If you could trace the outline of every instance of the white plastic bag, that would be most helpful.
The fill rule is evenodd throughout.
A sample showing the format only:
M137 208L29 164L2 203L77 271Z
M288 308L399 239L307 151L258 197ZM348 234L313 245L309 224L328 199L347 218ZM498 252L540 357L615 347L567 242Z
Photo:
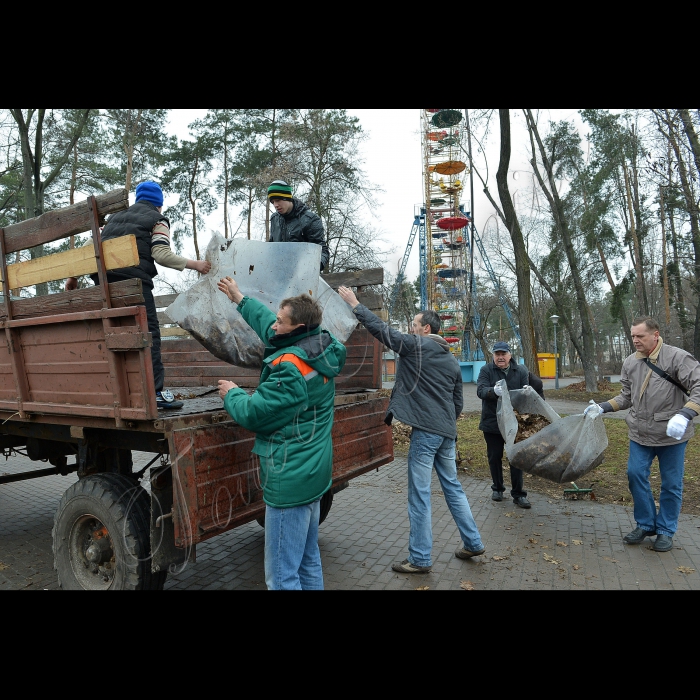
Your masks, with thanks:
M505 381L501 380L504 391L498 401L497 410L498 427L505 442L505 451L511 466L558 483L572 482L591 471L603 461L604 452L608 445L607 434L601 418L587 419L583 413L562 418L533 390L508 390ZM521 414L540 414L550 421L549 425L525 440L515 443L518 429L518 423L513 408Z
M217 287L218 280L228 275L236 280L243 294L261 301L276 313L282 299L305 293L318 300L323 310L322 326L342 342L346 341L358 323L349 307L319 275L321 247L314 243L271 243L241 239L226 239L219 234L214 234L207 248L205 257L212 265L212 269L186 292L180 294L166 311L172 320L190 333L216 357L234 365L259 369L262 365L264 345L237 310L237 305L231 302Z

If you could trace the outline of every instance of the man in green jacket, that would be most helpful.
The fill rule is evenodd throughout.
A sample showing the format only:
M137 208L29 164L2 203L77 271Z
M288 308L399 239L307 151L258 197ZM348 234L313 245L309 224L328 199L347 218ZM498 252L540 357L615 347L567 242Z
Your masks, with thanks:
M257 434L252 452L259 456L263 499L266 503L265 524L265 576L268 589L324 589L318 537L321 496L330 488L332 480L332 429L334 414L335 378L344 367L346 356L346 347L320 326L322 308L306 294L283 299L276 314L260 301L243 295L231 276L218 281L218 288L229 297L245 320L265 344L263 366L257 390L250 396L233 382L222 380L218 382L225 409L239 425Z

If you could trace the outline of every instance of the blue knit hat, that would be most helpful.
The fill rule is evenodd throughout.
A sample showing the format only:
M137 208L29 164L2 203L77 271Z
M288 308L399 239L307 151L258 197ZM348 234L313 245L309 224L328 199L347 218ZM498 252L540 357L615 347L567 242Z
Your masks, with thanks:
M139 184L136 188L136 194L135 201L138 202L143 200L151 203L158 207L162 206L164 200L162 191L159 185L152 181L147 181Z

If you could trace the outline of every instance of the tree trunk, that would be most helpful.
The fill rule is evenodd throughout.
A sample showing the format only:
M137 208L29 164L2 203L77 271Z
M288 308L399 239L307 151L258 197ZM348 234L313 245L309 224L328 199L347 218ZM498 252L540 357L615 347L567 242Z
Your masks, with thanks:
M198 156L195 156L194 165L190 181L189 194L189 198L191 206L192 214L193 240L195 251L196 260L200 260L200 254L198 245L198 241L196 211L196 207L197 199L195 195L196 182L198 167Z
M533 374L539 376L539 366L536 350L532 306L530 275L527 252L523 236L508 187L507 177L511 153L511 141L509 109L499 109L500 125L500 159L496 179L500 198L508 230L513 244L517 284L522 351L526 365Z
M229 184L228 169L228 154L227 131L227 127L224 136L224 149L223 166L224 174L223 172L224 182L224 230L225 238L228 239L229 235L228 208L228 188Z
M679 176L690 220L694 258L693 267L694 273L693 288L695 292L696 310L695 326L693 336L693 348L692 353L697 357L700 353L700 303L696 303L700 297L700 228L698 207L694 196L684 160L682 156L671 118L666 109L667 121L669 132L669 139L677 159Z
M271 140L272 162L271 164L273 171L276 164L276 109L273 109L273 112L271 128ZM266 209L266 241L270 241L270 205L266 195L265 197Z
M699 177L700 175L700 142L694 128L688 109L678 110L684 125L684 129L694 157L694 160Z
M663 191L663 186L659 185L660 195L660 215L662 234L662 269L664 297L665 321L665 335L668 336L671 320L670 315L669 292L669 287L666 250L665 219Z
M643 314L648 315L649 311L644 282L640 246L636 231L632 197L626 164L624 162L622 166L627 196L627 203L630 219L630 236L632 240L634 251L634 264L636 276L637 295L638 303L644 304L640 310Z
M568 260L576 295L577 305L581 321L583 352L581 356L587 392L597 392L597 382L594 364L594 352L593 331L589 320L590 310L586 298L578 262L573 245L563 204L560 200L551 166L534 119L530 110L526 108L525 112L531 143L533 156L531 162L541 188L548 200L555 227L559 234ZM548 178L548 189L538 168L536 154L538 150ZM537 149L534 147L537 140Z

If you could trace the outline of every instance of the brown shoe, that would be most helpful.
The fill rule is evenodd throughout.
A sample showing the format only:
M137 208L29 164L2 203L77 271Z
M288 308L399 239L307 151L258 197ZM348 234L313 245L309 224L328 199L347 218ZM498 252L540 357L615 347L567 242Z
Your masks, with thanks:
M485 552L485 547L478 551L470 551L464 547L460 547L462 548L455 550L455 557L462 559L469 559L473 557L481 555Z
M410 563L408 559L406 559L400 563L396 563L392 564L392 570L401 573L428 573L431 571L431 567L423 567L414 565Z

